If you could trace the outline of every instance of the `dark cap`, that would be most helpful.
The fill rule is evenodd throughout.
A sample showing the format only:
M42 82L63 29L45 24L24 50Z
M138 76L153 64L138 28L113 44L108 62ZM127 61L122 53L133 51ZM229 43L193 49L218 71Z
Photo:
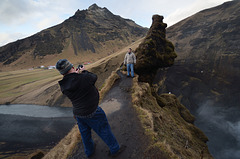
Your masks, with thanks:
M56 64L56 69L63 75L67 73L73 66L67 59L60 59Z

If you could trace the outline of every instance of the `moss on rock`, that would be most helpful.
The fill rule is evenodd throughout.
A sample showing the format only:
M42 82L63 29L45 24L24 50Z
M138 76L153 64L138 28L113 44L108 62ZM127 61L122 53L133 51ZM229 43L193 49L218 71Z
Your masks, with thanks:
M152 18L153 22L151 27L147 34L147 35L144 40L139 46L136 50L137 63L135 66L135 70L139 75L139 80L142 81L151 83L156 72L160 67L168 67L174 64L174 60L177 56L175 52L174 51L174 47L172 43L170 41L166 40L166 30L167 24L163 23L163 16L155 15Z
M194 116L188 111L186 107L181 104L175 95L171 94L165 94L157 95L153 87L147 83L138 82L138 76L137 74L133 81L132 100L135 109L137 110L138 116L145 130L146 135L149 135L150 140L152 138L150 146L145 150L145 156L152 158L163 158L171 159L175 158L192 159L200 158L205 159L212 159L212 157L208 150L206 143L208 139L202 131L193 124L194 120Z

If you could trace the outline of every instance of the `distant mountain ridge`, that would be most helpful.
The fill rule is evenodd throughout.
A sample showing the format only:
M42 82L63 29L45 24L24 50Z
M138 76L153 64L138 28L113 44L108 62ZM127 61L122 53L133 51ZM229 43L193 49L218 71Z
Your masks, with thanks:
M133 21L128 19L124 19L111 13L107 8L102 8L94 4L86 10L77 10L73 16L66 20L62 23L52 27L44 30L27 38L10 43L0 48L0 63L2 63L2 66L10 64L14 66L21 65L21 63L29 63L29 60L36 61L37 64L43 63L49 60L44 56L51 55L63 54L63 57L74 56L73 61L77 56L82 58L82 54L87 53L84 55L96 53L97 54L91 56L105 56L110 52L116 51L123 47L128 45L134 41L145 36L148 29L142 27L138 25ZM20 58L23 56L27 56L29 58ZM57 56L51 56L52 59ZM42 62L37 62L40 60Z

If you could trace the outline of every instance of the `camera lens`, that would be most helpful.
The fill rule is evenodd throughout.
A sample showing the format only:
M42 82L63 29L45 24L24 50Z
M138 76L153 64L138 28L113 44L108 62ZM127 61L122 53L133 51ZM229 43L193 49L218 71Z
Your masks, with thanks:
M78 65L78 69L84 68L83 67L83 65Z

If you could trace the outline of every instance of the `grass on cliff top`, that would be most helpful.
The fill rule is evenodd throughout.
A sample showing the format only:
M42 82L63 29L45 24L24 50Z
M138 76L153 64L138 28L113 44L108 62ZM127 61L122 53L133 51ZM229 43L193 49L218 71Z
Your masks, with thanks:
M145 150L145 155L150 158L159 158L160 155L164 159L173 159L186 158L190 159L201 158L207 158L209 159L213 157L209 153L207 145L204 143L207 141L207 137L203 133L203 132L192 124L194 119L194 118L190 113L177 99L175 95L171 94L163 94L155 97L154 92L151 88L151 86L147 83L138 82L138 75L133 80L132 99L133 105L136 110L138 114L139 119L141 122L146 134L151 140L151 145Z

